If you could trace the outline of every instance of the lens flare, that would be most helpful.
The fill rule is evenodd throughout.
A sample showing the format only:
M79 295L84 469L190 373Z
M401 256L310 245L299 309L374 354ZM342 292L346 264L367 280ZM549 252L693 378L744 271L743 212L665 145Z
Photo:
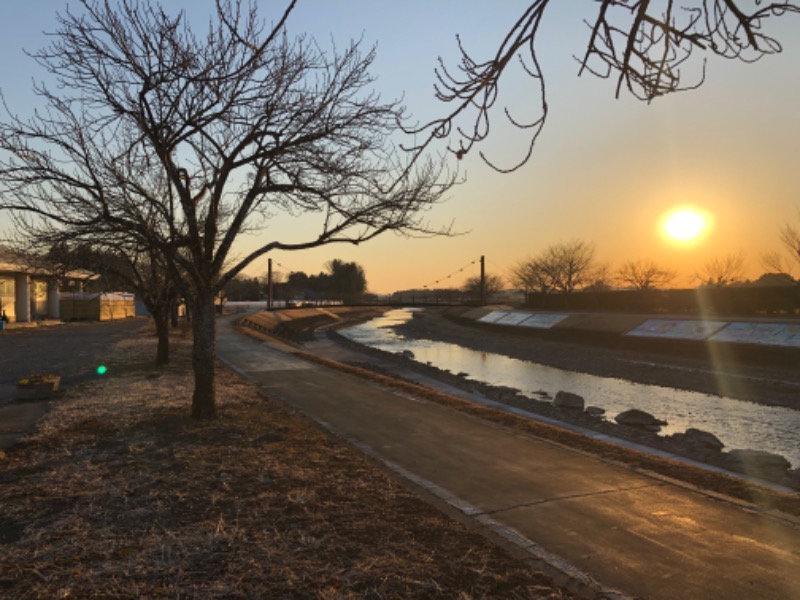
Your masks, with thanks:
M97 375L101 376L106 374L107 372L107 368L105 365L101 365L97 367L96 371Z

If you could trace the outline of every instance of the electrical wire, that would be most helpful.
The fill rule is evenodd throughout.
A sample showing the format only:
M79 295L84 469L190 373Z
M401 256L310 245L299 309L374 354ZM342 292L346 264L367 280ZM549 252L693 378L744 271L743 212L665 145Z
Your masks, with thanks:
M423 289L427 289L432 288L438 284L457 275L473 265L480 262L480 258L474 260L460 268L428 284L423 286Z

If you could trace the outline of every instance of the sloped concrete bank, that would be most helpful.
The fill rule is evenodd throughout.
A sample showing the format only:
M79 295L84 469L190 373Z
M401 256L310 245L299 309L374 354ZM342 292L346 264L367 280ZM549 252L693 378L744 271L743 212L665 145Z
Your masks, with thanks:
M506 327L482 323L462 315L470 309L428 309L416 313L413 319L397 328L399 334L412 338L421 338L451 343L476 350L496 353L569 371L576 371L604 377L612 377L644 384L676 388L714 395L723 395L754 403L800 410L800 357L792 358L795 353L785 349L774 349L783 359L770 362L756 351L751 359L728 348L707 348L702 342L686 341L678 346L667 341L633 338L624 339L618 334L610 333L599 336L577 330L561 331ZM721 388L720 375L727 377L725 392Z
M358 307L336 306L275 310L277 311L264 311L246 316L241 321L242 325L258 331L288 340L299 341L310 338L316 329L354 323L360 321L370 319L385 312L386 307Z
M733 364L745 362L779 366L797 366L800 362L800 319L740 319L724 317L698 318L679 316L607 313L583 313L528 311L499 305L476 308L452 308L444 311L445 316L460 323L515 335L538 337L551 340L605 346L617 349L651 352L718 360L723 359Z

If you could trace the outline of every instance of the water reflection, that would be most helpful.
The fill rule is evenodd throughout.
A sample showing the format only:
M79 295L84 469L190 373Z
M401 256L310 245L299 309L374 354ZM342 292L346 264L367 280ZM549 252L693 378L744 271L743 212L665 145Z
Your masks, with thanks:
M417 361L456 373L467 373L470 378L494 385L514 387L528 397L541 399L543 391L552 396L561 389L584 396L587 404L604 408L609 419L629 408L639 408L669 422L660 432L665 435L685 431L689 426L712 432L726 444L726 448L748 448L783 454L795 467L800 465L800 412L781 407L769 407L730 398L643 384L563 370L492 353L476 351L452 344L403 337L391 328L413 317L413 309L398 309L363 324L342 330L342 334L355 342L390 352L411 351Z

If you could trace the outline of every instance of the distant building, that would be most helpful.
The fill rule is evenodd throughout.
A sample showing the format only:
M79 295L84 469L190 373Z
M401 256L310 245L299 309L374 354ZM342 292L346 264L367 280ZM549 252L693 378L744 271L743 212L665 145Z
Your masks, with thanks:
M45 319L60 319L59 285L65 282L70 282L77 287L82 287L82 282L92 277L89 273L71 272L58 276L44 269L30 265L23 259L3 247L0 247L0 314L5 314L9 322L28 322Z
M119 292L111 293L103 293L69 292L60 294L60 308L61 318L66 321L80 320L97 321L114 320L136 317L136 305L134 295L130 293Z

